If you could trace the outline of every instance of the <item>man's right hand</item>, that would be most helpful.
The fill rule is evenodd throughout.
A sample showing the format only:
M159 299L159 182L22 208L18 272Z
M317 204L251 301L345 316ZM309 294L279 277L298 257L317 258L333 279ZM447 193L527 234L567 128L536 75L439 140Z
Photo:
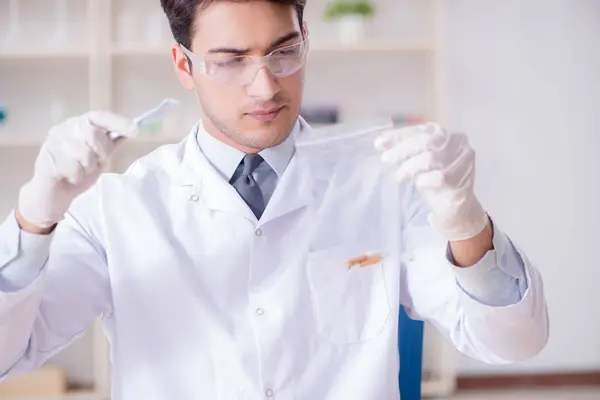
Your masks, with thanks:
M34 233L48 233L63 217L73 200L92 186L103 172L116 148L120 140L114 141L108 136L112 132L119 132L128 137L136 128L132 121L109 112L95 111L71 119L51 129L36 159L33 177L20 190L16 217L23 230Z

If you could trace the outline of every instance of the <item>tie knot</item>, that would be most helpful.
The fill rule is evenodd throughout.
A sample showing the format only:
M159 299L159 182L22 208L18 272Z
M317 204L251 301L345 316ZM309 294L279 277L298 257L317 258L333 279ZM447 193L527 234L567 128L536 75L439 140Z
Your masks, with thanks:
M252 174L260 164L264 161L262 157L258 154L246 154L242 160L239 164L230 181L231 184L237 182L240 178L245 177L251 177Z
M242 160L240 164L242 168L241 176L247 176L252 174L256 169L263 161L263 157L256 153L257 154L247 154Z

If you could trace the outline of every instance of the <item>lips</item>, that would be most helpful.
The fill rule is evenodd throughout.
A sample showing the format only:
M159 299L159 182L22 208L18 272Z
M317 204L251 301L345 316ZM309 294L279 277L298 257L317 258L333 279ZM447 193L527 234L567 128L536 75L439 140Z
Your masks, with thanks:
M276 119L280 112L283 108L283 106L280 107L266 110L257 110L250 113L248 113L248 115L260 121L271 121L275 119Z

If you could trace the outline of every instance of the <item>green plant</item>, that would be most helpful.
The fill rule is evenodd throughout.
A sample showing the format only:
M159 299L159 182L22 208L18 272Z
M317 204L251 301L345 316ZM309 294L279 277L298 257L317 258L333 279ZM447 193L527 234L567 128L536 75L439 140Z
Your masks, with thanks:
M346 16L358 16L366 18L374 15L375 9L373 4L367 0L358 0L354 1L350 0L336 0L329 4L324 13L324 19L330 21L339 19Z

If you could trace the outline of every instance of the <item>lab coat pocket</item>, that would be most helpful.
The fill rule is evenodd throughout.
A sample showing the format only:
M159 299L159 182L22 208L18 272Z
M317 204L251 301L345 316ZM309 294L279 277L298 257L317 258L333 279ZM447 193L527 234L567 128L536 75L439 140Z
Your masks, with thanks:
M313 303L316 322L319 333L334 343L340 345L344 345L366 341L380 334L385 326L391 312L385 283L384 268L381 262L363 267L348 268L347 260L361 254L350 249L338 248L332 248L309 253L307 259L307 272Z

